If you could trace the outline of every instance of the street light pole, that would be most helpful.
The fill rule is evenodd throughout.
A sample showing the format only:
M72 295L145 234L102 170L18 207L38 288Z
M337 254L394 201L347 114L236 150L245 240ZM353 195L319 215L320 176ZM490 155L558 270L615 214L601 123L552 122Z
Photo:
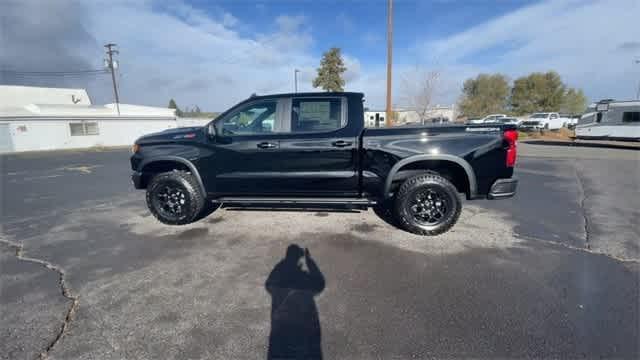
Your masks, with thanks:
M297 93L298 91L298 84L297 75L300 71L301 70L295 69L294 70L294 92Z
M393 34L393 0L388 0L387 15L387 63L386 104L386 115L385 122L387 127L390 127L392 124L392 93L391 95L392 87L392 56Z

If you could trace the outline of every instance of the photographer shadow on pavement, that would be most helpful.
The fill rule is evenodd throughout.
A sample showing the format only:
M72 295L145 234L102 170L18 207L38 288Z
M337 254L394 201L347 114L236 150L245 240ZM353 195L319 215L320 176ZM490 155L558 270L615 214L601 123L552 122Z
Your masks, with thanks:
M266 281L265 286L272 298L271 317L271 329L269 340L268 360L282 359L322 359L321 330L318 312L314 297L322 292L325 287L325 279L317 265L310 255L308 249L302 249L299 245L292 244L287 248L285 258L278 263L271 272Z

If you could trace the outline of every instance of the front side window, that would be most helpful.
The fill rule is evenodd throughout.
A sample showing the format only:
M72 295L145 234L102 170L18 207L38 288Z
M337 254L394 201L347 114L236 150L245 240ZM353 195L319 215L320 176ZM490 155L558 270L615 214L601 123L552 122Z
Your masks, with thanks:
M275 125L277 101L272 100L249 104L226 117L217 123L217 129L223 136L244 135L267 134L276 132Z
M306 132L327 132L337 130L346 125L346 117L343 113L343 102L341 98L316 98L312 99L294 99L292 104L291 121L291 131L295 133Z

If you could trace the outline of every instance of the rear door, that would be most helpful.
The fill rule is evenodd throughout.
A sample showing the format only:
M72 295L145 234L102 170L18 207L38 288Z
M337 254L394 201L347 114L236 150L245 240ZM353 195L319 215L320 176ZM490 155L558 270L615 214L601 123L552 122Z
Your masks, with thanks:
M290 133L281 136L277 152L277 161L280 173L279 186L281 193L292 196L355 196L358 192L358 175L357 171L358 149L358 138L362 125L355 121L349 121L348 98L337 96L326 97L294 97L292 101Z

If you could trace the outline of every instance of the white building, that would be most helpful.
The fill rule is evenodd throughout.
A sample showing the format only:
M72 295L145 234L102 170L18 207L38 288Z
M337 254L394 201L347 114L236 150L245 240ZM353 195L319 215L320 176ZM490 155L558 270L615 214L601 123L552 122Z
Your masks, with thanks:
M0 86L0 153L26 151L129 145L142 135L177 127L175 110L165 108L120 104L120 114L118 114L115 104L97 106L92 104L88 95L84 89L71 89L39 88L19 86Z
M421 116L418 111L410 109L397 109L393 111L397 114L397 118L393 125L416 124L422 123L423 124L447 122L451 122L455 120L456 116L455 106L444 106L436 105L428 110L424 117L426 119L421 119ZM385 127L385 122L386 112L383 110L370 110L365 112L365 127L376 127L376 118L380 127Z

